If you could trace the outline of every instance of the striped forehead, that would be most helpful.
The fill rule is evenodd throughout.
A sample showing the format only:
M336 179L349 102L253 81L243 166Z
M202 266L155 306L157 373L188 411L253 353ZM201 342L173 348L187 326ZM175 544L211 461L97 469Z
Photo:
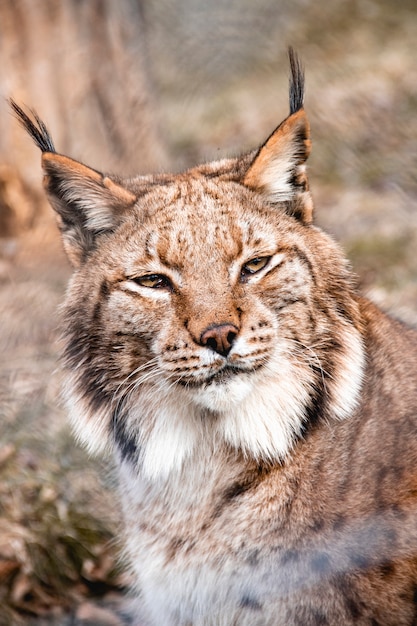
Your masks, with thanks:
M148 235L146 245L146 253L150 256L155 256L164 261L169 260L171 264L180 259L181 255L210 250L221 245L229 250L231 254L236 254L246 228L245 224L240 224L237 218L239 205L238 199L235 194L223 192L217 188L213 190L207 185L185 183L177 186L177 194L169 201L153 211L152 218L148 224Z
M145 254L148 259L157 259L162 263L172 267L182 268L190 262L201 264L210 261L222 260L228 262L245 255L248 247L256 254L266 248L274 249L277 239L277 212L260 207L248 190L235 183L197 178L190 178L163 188L152 197L145 210L146 217L142 224L146 232Z

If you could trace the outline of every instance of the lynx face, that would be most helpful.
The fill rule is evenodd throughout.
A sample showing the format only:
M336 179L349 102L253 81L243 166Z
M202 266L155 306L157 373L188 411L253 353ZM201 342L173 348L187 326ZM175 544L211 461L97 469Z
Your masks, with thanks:
M356 302L352 297L349 271L336 245L312 224L312 206L304 164L310 150L309 127L302 105L302 74L294 59L290 114L257 153L205 165L176 176L143 177L122 181L103 175L56 152L41 120L34 123L14 104L15 110L43 151L46 188L61 221L64 245L76 270L66 300L64 329L66 345L64 356L68 404L75 430L90 448L113 447L149 477L167 476L202 446L228 446L255 460L275 461L284 459L297 439L319 419L344 418L355 406L362 379L363 354Z
M334 264L327 272L348 275L335 245L319 231L261 201L256 193L234 180L219 182L197 169L179 180L167 180L143 194L115 232L102 237L100 245L76 273L67 300L67 323L70 408L78 398L72 421L83 440L101 445L112 440L150 475L166 475L200 446L213 442L229 445L257 459L271 460L284 458L319 404L325 415L342 418L354 407L359 389L362 366L361 340L355 325L355 310L342 310L343 286L330 299L320 275L320 266L330 254ZM338 344L332 330L338 324Z

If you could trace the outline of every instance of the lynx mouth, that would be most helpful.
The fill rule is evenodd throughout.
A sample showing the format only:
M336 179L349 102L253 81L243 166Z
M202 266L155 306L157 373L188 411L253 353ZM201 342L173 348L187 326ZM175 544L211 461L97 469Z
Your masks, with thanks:
M247 375L256 371L260 366L247 369L230 365L226 365L218 371L208 376L193 380L187 379L188 380L180 379L178 382L179 385L189 388L201 389L216 385L221 385L226 384L238 376Z
M205 385L218 384L223 384L227 382L232 378L233 378L237 375L244 373L244 370L235 366L226 365L224 368L210 376L204 381Z

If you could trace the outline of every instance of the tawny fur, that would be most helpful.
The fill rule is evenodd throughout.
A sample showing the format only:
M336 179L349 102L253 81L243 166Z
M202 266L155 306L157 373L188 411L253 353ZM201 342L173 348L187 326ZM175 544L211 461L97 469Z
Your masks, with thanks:
M197 167L182 174L118 180L56 154L46 127L37 117L34 122L14 103L14 110L43 152L46 189L59 216L64 244L75 269L63 310L65 396L75 432L91 450L105 449L116 459L125 524L125 556L137 580L138 620L151 626L276 626L351 625L410 626L417 623L417 333L391 319L357 293L349 266L338 246L312 223L312 203L304 164L310 151L309 125L302 105L303 77L298 60L291 51L290 115L256 153Z

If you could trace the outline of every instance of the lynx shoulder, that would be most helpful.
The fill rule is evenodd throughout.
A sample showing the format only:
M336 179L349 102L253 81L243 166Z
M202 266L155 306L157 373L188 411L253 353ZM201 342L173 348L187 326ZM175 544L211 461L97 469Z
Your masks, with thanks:
M388 317L357 292L348 264L337 244L315 225L305 165L310 151L310 130L303 104L304 76L296 55L290 50L290 113L259 149L241 157L209 163L177 175L140 176L127 180L103 174L56 152L44 122L12 103L15 112L41 150L46 190L58 217L64 246L75 271L65 301L63 368L68 412L79 439L93 451L105 450L116 459L124 515L126 556L137 581L141 620L148 625L180 626L415 625L417 617L417 333Z

